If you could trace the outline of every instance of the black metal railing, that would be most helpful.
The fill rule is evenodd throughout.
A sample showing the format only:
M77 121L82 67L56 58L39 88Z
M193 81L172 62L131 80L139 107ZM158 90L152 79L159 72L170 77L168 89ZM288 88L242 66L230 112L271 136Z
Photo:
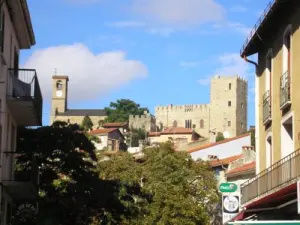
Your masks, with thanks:
M270 167L260 173L255 177L247 181L241 185L241 191L242 197L241 201L243 205L244 204L254 199L263 195L271 192L275 189L290 183L291 182L298 179L300 176L300 148L289 155L274 164Z
M7 87L8 91L7 92L8 96L15 98L33 99L35 107L40 118L41 120L42 118L42 106L43 102L42 95L38 79L36 72L36 70L32 69L9 69Z
M263 96L263 120L264 124L268 119L271 119L271 97L269 89Z
M287 71L281 76L280 81L280 105L281 107L285 104L291 100L290 90L290 86L289 71Z
M249 43L251 41L257 30L265 18L266 16L270 11L272 7L276 2L276 0L271 0L266 7L264 11L254 26L251 30L244 43L240 52L241 56L242 55Z

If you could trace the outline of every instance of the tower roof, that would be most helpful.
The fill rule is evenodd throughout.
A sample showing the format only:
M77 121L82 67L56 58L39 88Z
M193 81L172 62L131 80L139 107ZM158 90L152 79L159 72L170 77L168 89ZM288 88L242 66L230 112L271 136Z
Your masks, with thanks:
M52 75L52 79L64 79L68 81L69 81L69 80L68 76L60 75L54 75L53 77Z

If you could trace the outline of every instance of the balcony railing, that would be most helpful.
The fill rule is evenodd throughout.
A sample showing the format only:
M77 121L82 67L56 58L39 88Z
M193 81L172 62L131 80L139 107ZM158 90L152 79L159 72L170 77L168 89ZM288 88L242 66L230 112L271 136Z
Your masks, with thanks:
M297 178L300 177L300 149L299 149L277 162L267 169L263 171L253 178L241 185L241 190L242 198L241 202L244 204L253 200L265 194L270 193L276 189L282 187L291 183L296 182Z
M290 91L290 86L289 71L288 71L282 75L280 79L280 107L283 108L288 104L290 104L291 98Z
M271 100L270 91L267 91L263 96L263 123L265 124L271 121Z
M10 97L21 100L22 101L33 100L33 103L38 115L41 120L42 118L42 106L43 102L42 95L38 79L36 72L36 70L32 69L8 69L7 95Z

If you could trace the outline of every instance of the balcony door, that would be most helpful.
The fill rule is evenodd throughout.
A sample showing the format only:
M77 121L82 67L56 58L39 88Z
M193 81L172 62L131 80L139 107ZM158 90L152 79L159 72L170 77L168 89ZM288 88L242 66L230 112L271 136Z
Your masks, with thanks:
M16 47L14 47L14 66L13 64L14 68L13 66L14 70L14 76L18 77L19 62L19 54Z
M294 151L294 147L293 130L293 117L292 115L288 115L285 119L283 119L281 127L281 158L283 158L287 156L293 152Z
M265 82L265 91L270 93L269 94L270 98L271 98L272 82L272 52L270 49L269 51L266 58L266 72L265 79L266 77Z

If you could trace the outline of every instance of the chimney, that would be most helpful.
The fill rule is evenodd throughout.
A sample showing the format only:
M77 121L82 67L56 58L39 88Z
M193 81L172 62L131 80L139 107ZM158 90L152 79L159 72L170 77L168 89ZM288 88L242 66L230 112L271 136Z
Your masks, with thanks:
M215 155L208 155L208 160L217 160L219 158Z

